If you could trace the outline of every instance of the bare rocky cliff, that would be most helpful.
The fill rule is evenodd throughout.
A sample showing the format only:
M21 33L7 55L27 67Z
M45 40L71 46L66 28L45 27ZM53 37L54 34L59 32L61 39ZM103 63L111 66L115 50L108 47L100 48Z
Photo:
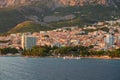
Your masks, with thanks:
M105 5L110 6L112 5L116 7L118 6L115 4L120 2L120 0L0 0L0 6L1 8L13 6L15 6L28 5L33 4L44 5L48 7L56 7L71 6L79 6L77 5L81 6L95 4Z
M8 7L13 6L17 6L30 4L30 0L0 0L0 8Z

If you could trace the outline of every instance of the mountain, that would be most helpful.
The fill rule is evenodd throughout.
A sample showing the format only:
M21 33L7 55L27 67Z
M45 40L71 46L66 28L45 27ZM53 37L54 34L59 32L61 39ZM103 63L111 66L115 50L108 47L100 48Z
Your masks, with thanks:
M119 18L120 14L120 9L119 11L120 5L120 0L0 0L0 32L6 32L10 30L16 26L18 26L18 24L23 23L26 21L30 21L37 22L41 24L46 24L43 26L49 26L50 30L52 28L55 28L67 26L76 26L76 25L80 26L85 24L89 24L102 20L107 20L115 18ZM44 27L44 29L47 29L49 27ZM72 16L72 17L70 16L71 14ZM39 28L40 30L42 29L40 28Z
M13 6L17 6L20 5L18 6L27 5L32 5L30 4L39 5L45 5L49 7L56 7L71 6L76 6L77 5L82 6L86 5L97 4L111 6L112 5L117 6L116 2L117 3L120 3L120 0L0 0L0 6L1 8Z

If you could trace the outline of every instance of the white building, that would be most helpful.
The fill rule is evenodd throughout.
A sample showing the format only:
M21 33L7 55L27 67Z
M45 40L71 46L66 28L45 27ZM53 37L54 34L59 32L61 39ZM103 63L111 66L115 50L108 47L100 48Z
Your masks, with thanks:
M111 34L107 34L105 40L106 47L112 47L114 44L114 36Z
M25 49L30 49L35 46L36 46L36 40L37 42L36 37L27 35L23 35L22 38L22 48Z

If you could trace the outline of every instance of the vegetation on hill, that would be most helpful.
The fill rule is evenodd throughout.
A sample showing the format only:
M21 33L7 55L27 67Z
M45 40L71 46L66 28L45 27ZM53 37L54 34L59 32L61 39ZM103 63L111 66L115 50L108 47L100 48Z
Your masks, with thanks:
M15 27L9 31L7 32L9 33L13 33L26 32L35 32L33 31L39 32L41 30L47 30L52 28L44 26L43 26L39 23L34 22L30 21L27 21L23 22L19 24Z
M5 32L11 29L14 25L19 23L23 21L25 19L19 12L14 9L10 8L3 8L5 9L0 9L0 33Z
M120 11L120 10L116 9L112 7L108 7L99 5L91 5L87 6L84 6L80 7L82 6L74 7L66 7L62 8L64 7L58 8L54 11L59 13L57 13L57 15L74 14L76 17L76 19L66 21L62 21L50 23L50 25L60 27L67 26L71 26L78 25L78 26L86 24L87 26L87 24L91 24L99 21L112 20L116 19L114 18L119 18L120 14L119 15Z

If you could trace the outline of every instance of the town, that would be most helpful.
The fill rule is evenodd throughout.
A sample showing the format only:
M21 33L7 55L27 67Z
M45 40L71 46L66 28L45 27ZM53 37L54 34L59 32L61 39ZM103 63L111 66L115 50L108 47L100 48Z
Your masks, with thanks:
M53 47L54 46L58 47L71 46L84 46L86 47L93 46L92 49L97 51L102 50L106 51L107 50L111 50L120 48L120 20L115 20L113 21L104 21L100 22L90 25L85 25L85 26L81 28L77 26L69 27L65 27L49 31L44 31L36 32L30 33L32 32L20 33L16 33L5 36L0 36L0 48L5 48L10 47L18 49L30 49L35 46L49 46Z

